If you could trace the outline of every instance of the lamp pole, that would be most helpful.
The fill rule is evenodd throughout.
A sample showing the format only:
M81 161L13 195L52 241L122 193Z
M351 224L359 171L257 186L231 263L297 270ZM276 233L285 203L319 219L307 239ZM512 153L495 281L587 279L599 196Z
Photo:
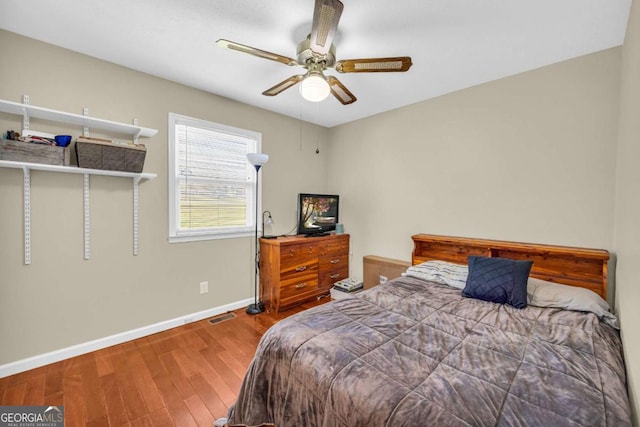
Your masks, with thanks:
M246 313L251 314L256 314L264 312L265 309L263 303L259 301L258 288L258 277L260 265L258 239L258 223L257 218L259 209L258 208L259 175L259 171L262 165L268 161L268 155L257 153L249 153L247 156L249 162L255 167L256 173L255 202L255 231L254 235L255 239L254 279L254 303L247 306Z

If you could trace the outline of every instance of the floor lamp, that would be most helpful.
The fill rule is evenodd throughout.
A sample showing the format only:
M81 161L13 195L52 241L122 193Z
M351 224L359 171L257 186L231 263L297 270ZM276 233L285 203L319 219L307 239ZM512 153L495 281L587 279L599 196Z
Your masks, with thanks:
M256 171L255 202L255 261L254 284L254 303L249 305L246 309L246 313L251 314L256 314L264 312L264 306L259 299L258 286L258 278L260 266L258 238L258 223L257 219L258 215L259 173L260 168L267 162L269 157L267 154L257 153L248 153L247 156L248 161L255 167Z

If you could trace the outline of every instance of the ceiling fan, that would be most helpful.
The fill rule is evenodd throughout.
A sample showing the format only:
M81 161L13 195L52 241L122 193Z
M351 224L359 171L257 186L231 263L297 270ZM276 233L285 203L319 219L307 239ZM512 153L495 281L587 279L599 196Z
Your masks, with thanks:
M334 76L325 76L324 72L331 67L341 73L376 72L405 72L412 66L411 57L366 58L362 59L351 59L336 61L336 49L332 43L343 8L343 3L339 0L316 0L315 5L311 33L297 46L297 59L291 58L224 39L216 40L218 46L228 49L246 53L270 60L282 63L289 66L301 66L307 70L306 74L294 75L261 93L266 96L274 96L301 82L300 89L301 95L307 100L316 102L324 100L331 92L342 104L347 105L354 102L358 99Z

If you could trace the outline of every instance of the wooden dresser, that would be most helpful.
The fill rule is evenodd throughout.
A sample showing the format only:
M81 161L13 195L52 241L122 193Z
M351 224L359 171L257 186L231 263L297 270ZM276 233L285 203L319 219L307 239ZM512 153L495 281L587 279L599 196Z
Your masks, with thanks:
M276 239L260 239L260 282L263 302L267 310L277 312L282 309L291 307L327 294L334 283L349 276L349 234L333 234L328 236L318 237L306 237L302 236L280 237Z

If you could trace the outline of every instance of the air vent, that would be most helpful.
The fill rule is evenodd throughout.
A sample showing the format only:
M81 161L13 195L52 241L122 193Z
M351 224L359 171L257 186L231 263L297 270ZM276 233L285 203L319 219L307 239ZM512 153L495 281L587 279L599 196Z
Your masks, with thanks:
M222 314L209 319L210 324L215 324L228 320L235 318L237 316L233 313L229 312L229 313Z

